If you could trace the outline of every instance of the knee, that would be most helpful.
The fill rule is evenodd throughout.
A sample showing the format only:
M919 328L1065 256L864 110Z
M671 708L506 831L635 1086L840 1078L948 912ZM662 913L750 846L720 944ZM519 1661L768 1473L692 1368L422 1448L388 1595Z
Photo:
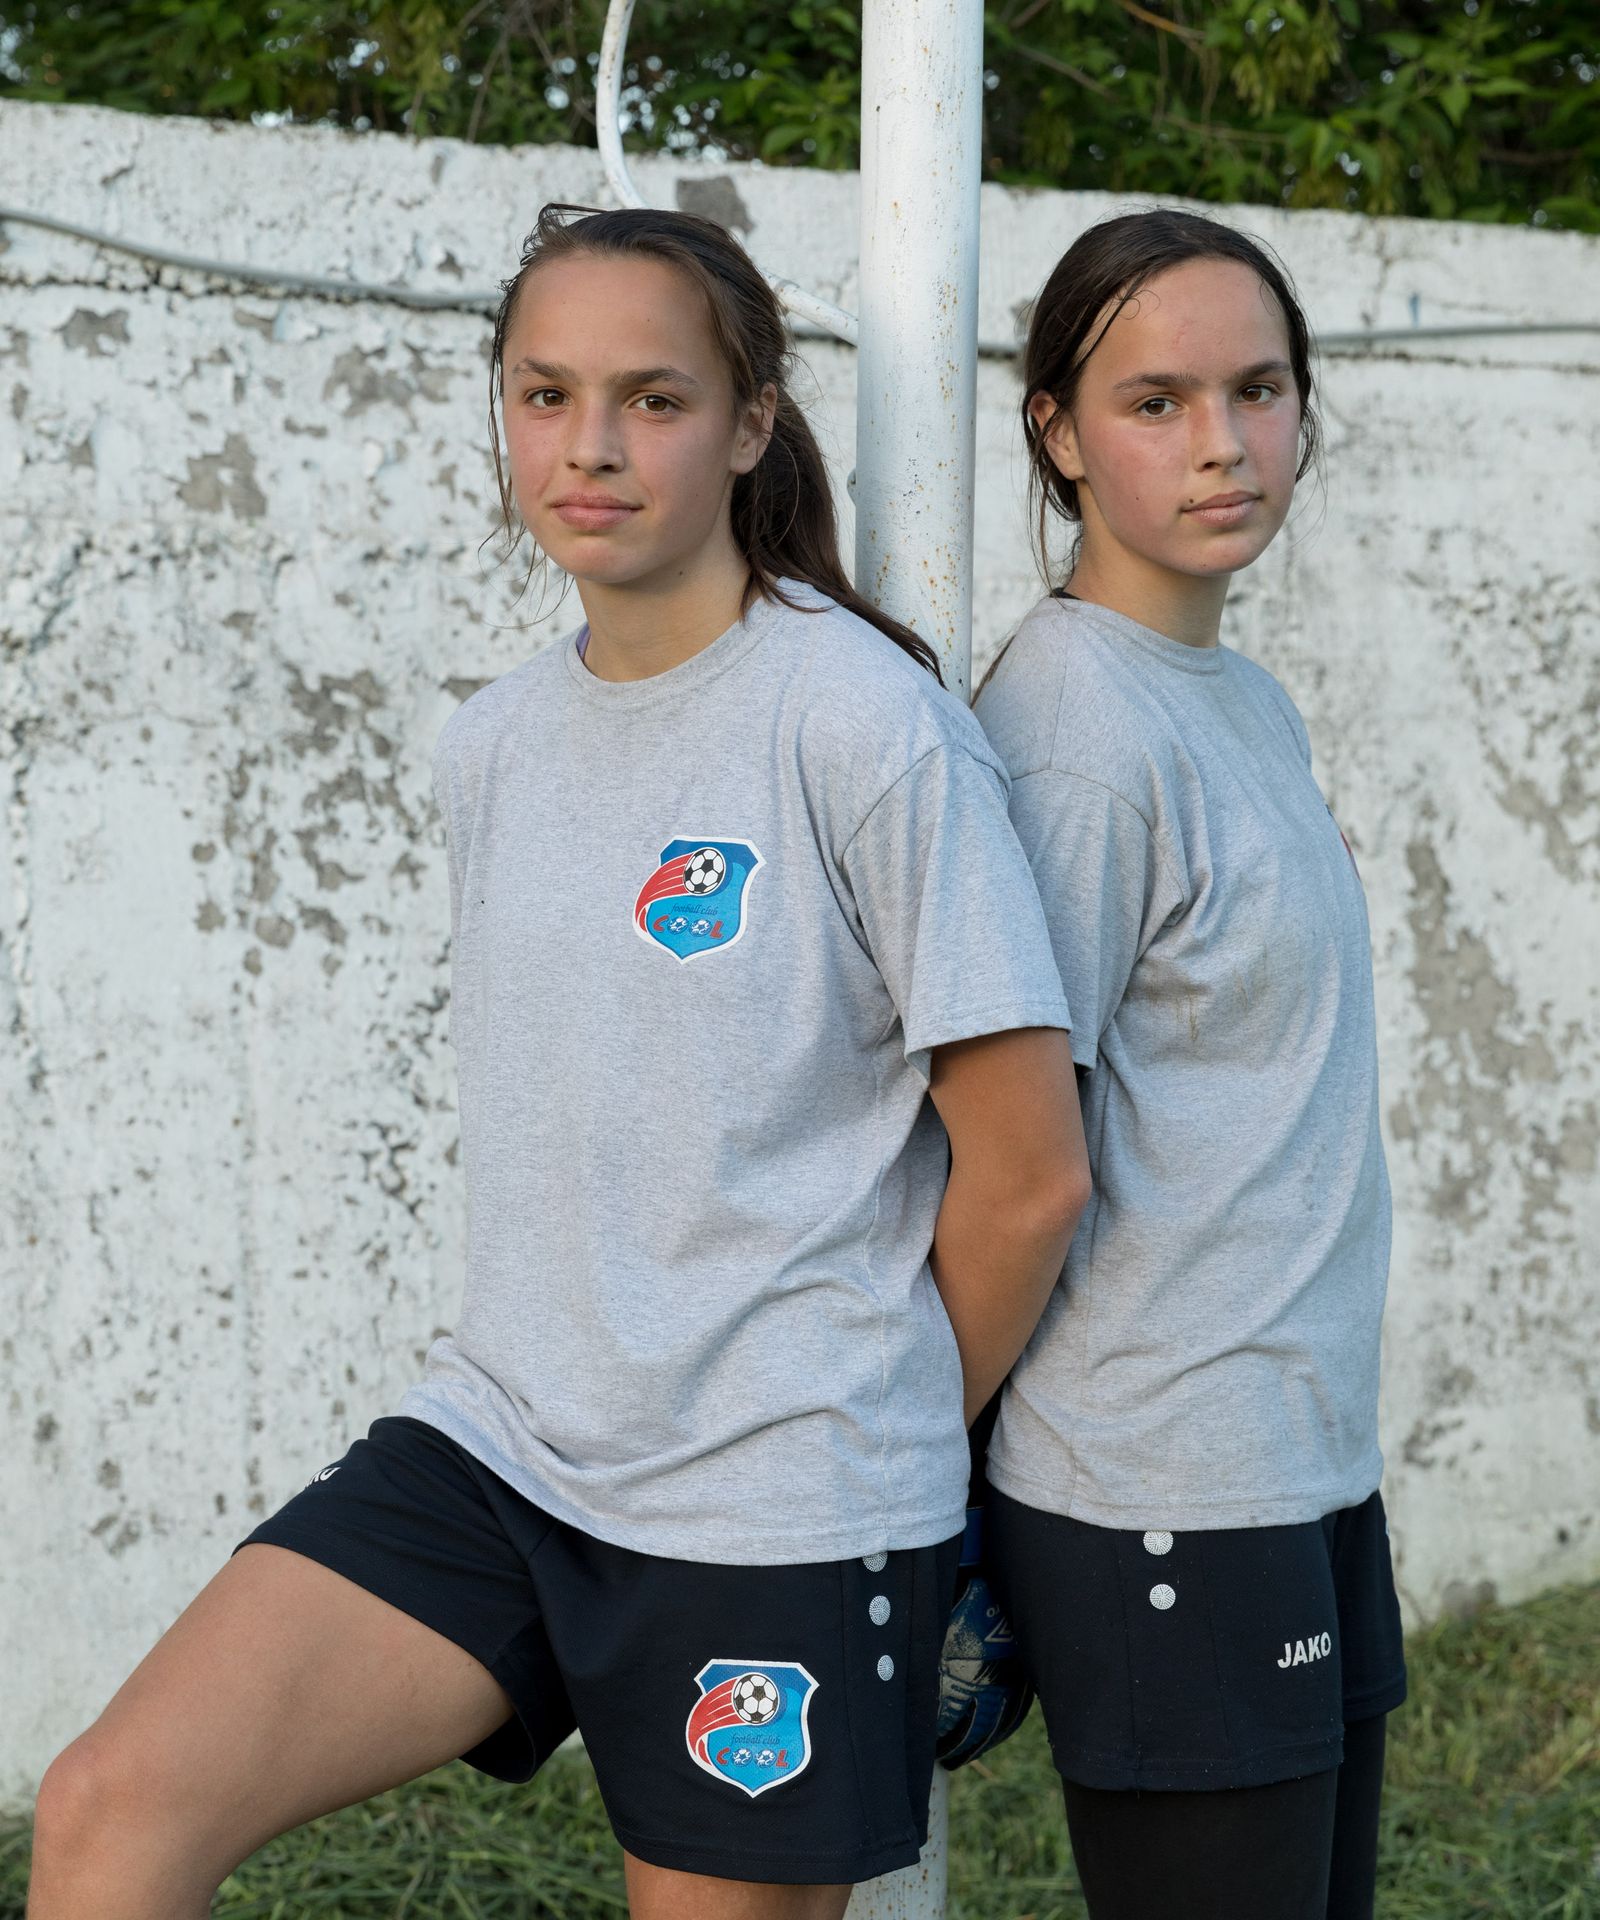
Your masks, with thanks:
M141 1818L141 1775L118 1741L93 1728L67 1747L48 1768L40 1787L34 1815L34 1868L36 1876L44 1869L57 1876L86 1866L115 1841L116 1833L136 1827Z

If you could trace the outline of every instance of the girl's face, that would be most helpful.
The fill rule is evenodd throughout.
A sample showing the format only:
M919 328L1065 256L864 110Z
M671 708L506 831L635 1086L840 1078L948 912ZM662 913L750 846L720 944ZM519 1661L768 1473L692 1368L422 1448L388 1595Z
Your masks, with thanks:
M770 432L771 407L759 402L736 417L730 377L712 336L703 296L682 272L662 260L577 255L539 267L523 285L504 344L503 417L512 488L519 511L540 548L575 579L613 586L681 586L704 556L732 541L727 515L734 479L758 462Z
M1187 576L1210 577L1238 571L1259 557L1281 526L1291 503L1299 457L1299 395L1293 378L1287 329L1274 297L1248 265L1200 258L1157 275L1119 312L1083 365L1071 414L1055 412L1047 395L1035 395L1031 410L1058 471L1077 483L1083 523L1082 561L1097 567L1136 564Z

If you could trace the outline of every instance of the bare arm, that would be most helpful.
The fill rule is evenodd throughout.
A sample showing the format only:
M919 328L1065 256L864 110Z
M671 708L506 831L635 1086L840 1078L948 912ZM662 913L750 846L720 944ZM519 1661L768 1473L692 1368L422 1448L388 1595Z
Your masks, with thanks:
M1090 1181L1068 1035L1056 1029L1031 1027L941 1046L933 1054L930 1093L951 1141L952 1169L936 1226L931 1267L961 1352L966 1417L969 1425L999 1387L1026 1344L1059 1275L1074 1228L1089 1196Z

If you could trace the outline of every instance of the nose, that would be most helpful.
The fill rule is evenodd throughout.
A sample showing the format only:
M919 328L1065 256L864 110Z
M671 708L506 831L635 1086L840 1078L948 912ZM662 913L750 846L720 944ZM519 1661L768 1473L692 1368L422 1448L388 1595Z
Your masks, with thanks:
M1231 395L1209 394L1193 410L1192 453L1196 471L1212 469L1230 470L1244 460L1246 449Z
M624 445L615 409L600 397L587 397L575 401L569 416L569 430L565 452L566 464L580 471L592 474L619 470L625 463Z

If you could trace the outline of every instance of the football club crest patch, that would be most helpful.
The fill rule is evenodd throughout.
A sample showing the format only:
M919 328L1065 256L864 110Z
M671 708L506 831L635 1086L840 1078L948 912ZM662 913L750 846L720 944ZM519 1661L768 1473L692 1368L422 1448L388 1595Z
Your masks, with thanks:
M634 905L634 924L641 937L661 946L681 962L730 947L744 932L746 894L751 877L764 864L758 850L747 841L676 838L663 849L657 869L646 879Z
M811 1755L808 1726L809 1701L818 1684L801 1664L762 1661L713 1660L695 1678L702 1695L689 1714L685 1733L690 1755L697 1766L753 1797L796 1777L808 1765Z

